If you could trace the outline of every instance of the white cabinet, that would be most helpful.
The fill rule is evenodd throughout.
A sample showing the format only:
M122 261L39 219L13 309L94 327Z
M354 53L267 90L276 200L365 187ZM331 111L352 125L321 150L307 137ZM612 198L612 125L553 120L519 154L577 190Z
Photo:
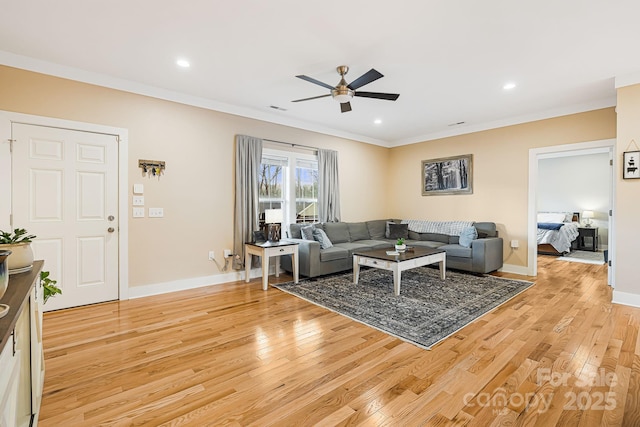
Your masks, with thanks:
M36 261L32 271L10 276L9 287L1 301L10 305L10 312L0 320L0 373L0 427L27 427L36 426L42 397L44 377L44 355L42 343L42 290L39 279L39 272L42 266L42 261Z
M20 354L13 351L13 338L11 338L0 354L0 365L3 369L0 369L0 426L14 426L18 425L17 420L18 397L20 370Z

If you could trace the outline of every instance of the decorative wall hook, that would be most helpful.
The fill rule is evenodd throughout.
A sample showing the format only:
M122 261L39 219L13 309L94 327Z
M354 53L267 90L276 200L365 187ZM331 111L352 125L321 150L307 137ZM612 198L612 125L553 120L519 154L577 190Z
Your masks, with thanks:
M165 161L153 160L143 160L139 159L138 167L142 168L144 174L150 173L148 174L155 176L159 176L163 174L166 167Z

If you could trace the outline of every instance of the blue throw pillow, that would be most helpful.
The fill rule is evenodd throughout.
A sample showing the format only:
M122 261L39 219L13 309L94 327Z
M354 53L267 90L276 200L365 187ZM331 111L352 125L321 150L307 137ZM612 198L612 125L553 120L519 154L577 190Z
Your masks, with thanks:
M463 229L459 237L459 244L464 247L468 248L471 246L471 242L477 238L478 236L477 230L474 226L470 226Z
M313 238L320 243L321 249L325 249L333 247L332 243L325 232L321 229L314 229L313 232Z

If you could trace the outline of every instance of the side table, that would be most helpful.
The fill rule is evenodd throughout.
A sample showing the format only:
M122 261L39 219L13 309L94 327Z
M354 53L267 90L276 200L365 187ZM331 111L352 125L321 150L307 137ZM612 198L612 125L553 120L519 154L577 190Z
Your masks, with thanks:
M592 251L594 252L598 250L598 227L579 227L578 230L579 234L577 240L577 250L583 250Z
M276 257L275 270L276 277L279 277L280 262L280 256L285 255L291 255L293 268L294 282L298 283L299 278L298 257L298 243L283 240L276 242L252 243L245 243L245 266L246 282L250 282L250 273L252 256L260 256L262 261L262 284L263 290L268 290L269 257Z

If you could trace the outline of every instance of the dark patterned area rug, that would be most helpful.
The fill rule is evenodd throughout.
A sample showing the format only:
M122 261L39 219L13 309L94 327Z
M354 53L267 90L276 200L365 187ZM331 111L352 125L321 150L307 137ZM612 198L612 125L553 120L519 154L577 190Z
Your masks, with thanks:
M313 303L427 349L530 287L534 283L488 276L477 276L447 270L446 280L441 280L438 269L422 267L402 272L401 293L399 297L393 294L393 272L377 269L361 269L359 284L352 284L353 273L347 273L303 280L296 284L290 282L273 286Z

